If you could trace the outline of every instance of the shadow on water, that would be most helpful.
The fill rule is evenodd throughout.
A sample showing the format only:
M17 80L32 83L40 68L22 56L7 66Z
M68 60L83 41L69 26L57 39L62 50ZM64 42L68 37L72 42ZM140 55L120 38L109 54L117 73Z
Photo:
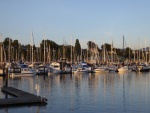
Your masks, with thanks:
M29 103L31 104L23 104L13 105L1 106L0 109L13 108L17 108L18 107L22 108L27 107L37 107L35 106L42 107L46 107L47 104L46 103L44 104L32 103L33 104Z

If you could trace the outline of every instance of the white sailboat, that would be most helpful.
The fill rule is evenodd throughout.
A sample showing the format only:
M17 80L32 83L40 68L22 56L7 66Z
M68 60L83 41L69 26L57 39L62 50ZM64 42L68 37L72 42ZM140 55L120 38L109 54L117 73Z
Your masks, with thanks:
M94 68L93 72L94 71L96 73L102 72L106 72L107 71L107 67L105 66L101 66Z
M123 66L119 68L118 71L119 72L128 72L129 71L128 66Z
M77 66L73 66L72 69L73 73L89 73L87 72L91 71L91 67L86 64L88 63L81 61L83 62L80 62Z
M107 71L107 67L104 65L102 65L98 66L96 64L93 70L93 72L98 73L102 72L106 72ZM105 56L105 45L104 43L103 50L103 57L104 63L106 59ZM96 56L98 53L98 46L95 51Z
M36 73L36 69L34 67L34 59L33 61L34 57L34 49L33 51L34 42L33 31L31 34L31 39L32 45L31 43L32 48L31 49L31 54L30 52L31 56L30 55L31 59L31 64L27 67L31 68L31 70L35 73Z
M130 71L127 65L126 67L124 64L124 61L122 65L119 69L118 67L118 72L129 72ZM124 54L124 35L123 37L123 56Z

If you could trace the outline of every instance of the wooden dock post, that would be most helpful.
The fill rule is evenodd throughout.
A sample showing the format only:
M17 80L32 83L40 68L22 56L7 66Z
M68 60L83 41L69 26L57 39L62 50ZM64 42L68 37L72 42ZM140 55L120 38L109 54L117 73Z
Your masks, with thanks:
M8 75L9 77L8 72L8 67L4 68L6 69L5 78L5 87L8 87ZM8 99L8 94L6 92L5 97L5 99Z
M8 66L6 69L6 78L5 81L6 79L5 83L5 87L8 87Z
M45 73L45 65L44 67L44 75Z
M71 74L72 76L72 65L70 66L71 70L70 68Z
M5 74L5 68L3 68L3 77Z

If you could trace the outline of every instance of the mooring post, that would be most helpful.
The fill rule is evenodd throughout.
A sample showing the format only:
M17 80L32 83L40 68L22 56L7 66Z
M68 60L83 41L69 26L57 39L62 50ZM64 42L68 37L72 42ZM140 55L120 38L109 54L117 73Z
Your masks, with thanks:
M45 73L46 69L45 71L45 65L44 67L44 79L45 81L46 71Z
M45 65L44 67L44 76L45 74Z
M5 70L6 70L5 77L5 87L8 87L8 67L6 67ZM8 94L6 92L5 96L6 100L8 98Z
M72 65L70 66L71 70L70 68L71 74L72 76Z
M3 68L3 78L5 75L5 68Z
M6 67L6 78L5 87L8 87L8 67Z

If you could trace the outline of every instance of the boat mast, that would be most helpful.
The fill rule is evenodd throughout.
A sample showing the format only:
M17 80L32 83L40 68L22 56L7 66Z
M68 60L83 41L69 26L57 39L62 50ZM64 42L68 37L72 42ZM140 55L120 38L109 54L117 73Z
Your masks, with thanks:
M104 55L104 62L106 62L106 58L105 53L106 55L105 51L106 53L105 48L105 43L103 47Z
M32 55L31 57L32 53L32 49L31 45L32 47L32 43L31 41L30 44L30 64L32 61ZM31 40L32 42L32 32L31 34Z
M80 61L82 61L82 44L81 47L81 57Z
M41 45L43 44L40 44L39 48L39 52L40 56L39 61L42 62L42 46Z
M88 45L88 47L87 47L87 62L88 62L88 48L89 48L89 45ZM89 44L89 43L88 43Z
M63 37L63 59L65 59L65 39Z
M19 63L20 54L19 56L20 50L20 43L18 43L19 48L18 51L18 59L17 59Z
M8 53L8 62L10 65L10 37L9 39L9 45L8 50L9 48Z
M50 52L51 54L50 46L49 44L49 64L51 61L51 55Z
M45 64L45 33L44 35L44 66Z
M139 64L140 62L140 48L139 49ZM139 42L140 46L141 48L141 42L140 44ZM140 42L140 38L139 41Z
M140 62L140 58L139 54L140 52L138 48L137 52L138 50L137 55L137 59L138 57L137 62L139 63Z
M146 60L146 65L147 63L147 53L146 42L146 37L145 39L145 48Z
M136 50L135 52L135 46L134 49L134 63L135 61L135 54Z
M55 51L53 47L53 61L55 61Z
M113 41L112 39L111 50L111 63L113 63Z
M33 31L31 35L32 41L32 65L33 63L33 48L34 42Z
M98 66L100 64L100 60L99 55L98 45L96 45L97 49L97 56Z
M129 62L131 62L130 59L130 47L129 50Z
M150 46L149 48L149 64L150 62Z
M2 34L0 35L1 43L1 64L3 61L3 48L2 50L3 46L2 39Z
M145 59L144 54L144 46L143 49L141 45L142 52L141 56L142 55L141 61L142 59L142 63Z
M71 37L71 57L70 62L72 66L72 35Z
M124 57L124 34L123 36L123 59Z
M73 51L73 61L76 62L75 50L75 46L74 44Z

